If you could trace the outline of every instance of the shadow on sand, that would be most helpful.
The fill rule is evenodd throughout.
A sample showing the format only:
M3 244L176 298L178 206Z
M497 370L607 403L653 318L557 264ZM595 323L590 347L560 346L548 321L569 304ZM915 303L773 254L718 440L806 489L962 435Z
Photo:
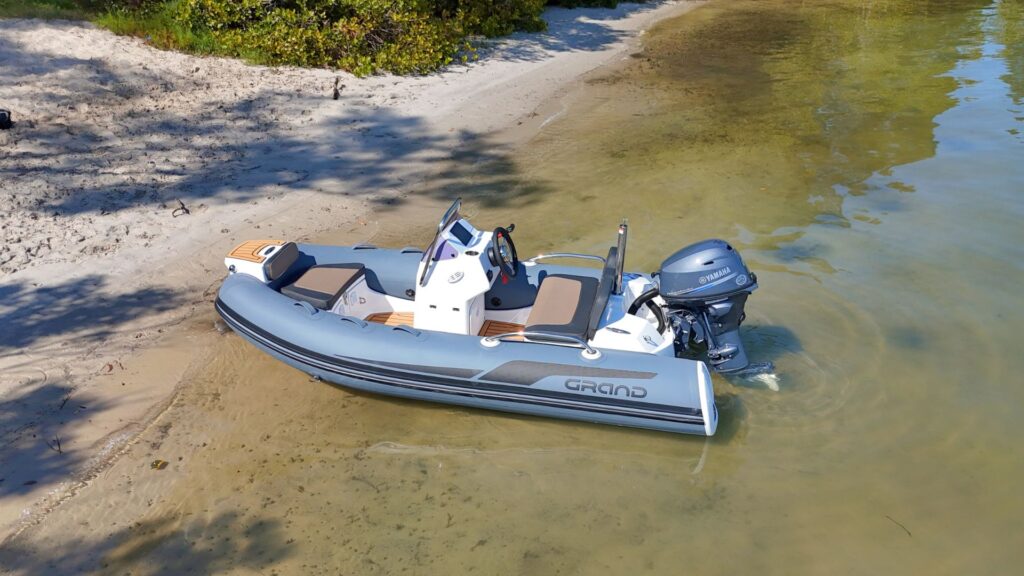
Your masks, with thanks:
M64 382L44 383L30 382L11 391L0 405L0 499L6 496L26 494L50 483L71 478L84 462L83 452L75 446L73 432L76 425L111 406L110 402L100 400L86 393L76 395L75 388Z
M181 304L183 296L168 288L151 288L125 293L117 293L112 279L106 276L91 274L77 279L50 286L35 286L18 282L0 285L0 357L30 346L50 336L59 335L74 336L76 347L100 342L115 332L120 325L144 316L166 311Z
M157 576L187 574L211 574L240 570L262 573L293 554L291 541L287 540L279 520L241 514L235 511L224 511L208 520L200 518L161 518L134 523L98 541L79 539L49 543L43 548L30 547L17 540L0 545L0 570L13 576L48 574L109 573Z
M29 83L54 82L55 91L38 96L55 104L62 115L23 119L11 134L17 143L0 162L1 180L45 189L29 201L12 200L11 212L33 212L43 216L108 214L135 207L167 210L179 199L192 206L199 202L246 203L298 190L329 194L343 194L379 201L381 193L403 190L449 198L487 188L489 203L496 204L511 196L505 193L519 184L506 150L490 145L487 136L469 131L442 133L421 117L404 115L388 108L366 104L362 95L344 93L338 102L331 101L328 90L321 95L281 88L269 88L217 100L205 82L182 71L175 79L153 70L114 70L99 60L55 56L9 39L0 39L0 74ZM611 34L585 43L558 39L550 34L537 35L534 42L521 43L555 50L596 49L616 38ZM435 177L427 190L407 190L429 177ZM475 171L482 163L492 167L483 179ZM160 106L163 99L180 99L184 105ZM79 120L83 103L88 105L89 122ZM525 52L513 50L504 57L524 58ZM279 110L285 105L296 114L286 117ZM394 206L393 196L382 207ZM536 193L540 189L526 187L525 192ZM110 118L95 118L101 112Z
M550 8L543 14L548 25L547 30L540 33L517 33L512 35L510 41L498 40L492 48L484 50L481 58L511 61L541 61L549 58L551 53L600 51L625 38L630 34L611 27L606 22L623 19L637 13L653 10L665 3L660 0L642 3L620 3L616 8Z

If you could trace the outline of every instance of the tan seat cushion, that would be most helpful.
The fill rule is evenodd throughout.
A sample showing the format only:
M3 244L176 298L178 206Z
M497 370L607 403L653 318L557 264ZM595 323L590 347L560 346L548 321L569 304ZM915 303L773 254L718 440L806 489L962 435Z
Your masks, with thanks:
M312 267L293 283L281 289L281 293L298 300L305 301L319 308L327 310L331 309L346 289L354 283L365 272L362 264L331 264Z
M532 309L526 323L526 330L569 334L583 337L586 333L591 310L597 293L598 279L587 277L563 275L548 275L542 282Z
M549 324L562 325L571 322L572 318L579 303L582 283L577 279L553 276L545 279L539 292L527 321L527 325L542 324Z
M313 267L291 285L296 288L326 293L332 293L336 291L338 287L346 285L354 276L360 272L360 269L344 268Z

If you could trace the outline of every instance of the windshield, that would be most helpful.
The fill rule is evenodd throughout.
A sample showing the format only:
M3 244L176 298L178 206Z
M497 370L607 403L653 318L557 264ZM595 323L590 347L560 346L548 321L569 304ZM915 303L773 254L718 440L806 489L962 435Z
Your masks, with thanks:
M457 198L447 210L444 214L439 224L437 231L438 234L453 222L457 221L460 217L461 203L461 198Z
M446 211L440 221L434 236L424 253L421 261L426 262L426 266L424 266L418 282L420 286L422 286L427 273L428 268L439 237L442 231L452 223L458 221L460 217L461 201L461 197L456 199Z

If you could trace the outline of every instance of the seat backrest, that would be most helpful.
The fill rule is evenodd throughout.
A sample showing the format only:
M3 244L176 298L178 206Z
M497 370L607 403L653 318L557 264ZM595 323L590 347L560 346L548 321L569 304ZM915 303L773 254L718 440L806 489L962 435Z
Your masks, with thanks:
M609 250L605 265L598 285L596 297L591 311L590 320L585 338L589 341L596 334L602 317L615 283L615 279L618 271L618 248L613 246Z
M264 272L268 280L273 281L281 278L296 261L299 257L299 251L295 242L286 242L280 249L276 251L264 265Z

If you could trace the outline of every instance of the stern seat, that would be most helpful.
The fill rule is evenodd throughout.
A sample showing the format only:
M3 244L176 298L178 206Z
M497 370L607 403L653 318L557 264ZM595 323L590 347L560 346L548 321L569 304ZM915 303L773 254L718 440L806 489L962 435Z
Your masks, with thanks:
M586 339L592 310L597 296L599 284L597 278L557 274L552 274L545 277L542 281L532 308L527 320L525 330L570 335Z
M307 302L317 308L325 310L331 310L342 294L364 274L364 265L357 263L336 263L334 264L315 265L307 269L296 279L280 288L281 293L296 300ZM296 243L289 242L280 249L265 266L266 276L272 281L282 280L300 256Z
M614 285L619 257L617 247L611 247L600 279L580 276L557 274L548 275L542 280L532 310L527 320L525 330L570 335L588 341L593 338L599 326ZM544 340L533 336L531 340Z

